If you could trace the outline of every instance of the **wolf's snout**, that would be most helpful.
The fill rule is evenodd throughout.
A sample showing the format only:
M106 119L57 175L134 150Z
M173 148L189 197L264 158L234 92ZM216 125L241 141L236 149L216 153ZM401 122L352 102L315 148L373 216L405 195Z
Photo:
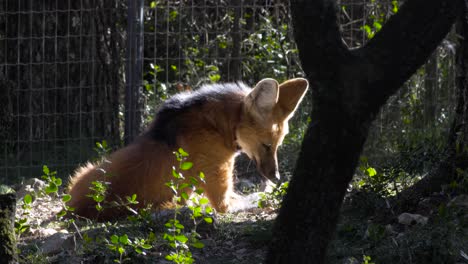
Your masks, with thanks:
M262 163L255 159L256 160L254 160L257 166L257 169L262 176L268 179L274 183L277 183L280 179L280 174L277 167L275 166L271 166L271 164L263 163Z

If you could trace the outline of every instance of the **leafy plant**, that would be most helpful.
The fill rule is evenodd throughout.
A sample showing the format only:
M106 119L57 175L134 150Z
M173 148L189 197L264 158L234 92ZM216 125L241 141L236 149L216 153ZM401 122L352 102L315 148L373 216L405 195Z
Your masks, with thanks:
M57 177L56 178L57 172L58 171L50 171L50 169L45 165L43 165L43 173L45 174L40 177L45 180L46 186L44 190L45 194L54 196L58 196L58 190L59 188L62 184L62 179Z
M112 149L110 146L109 147L106 140L102 140L101 142L96 142L95 144L94 151L97 153L98 157L97 159L99 159L111 153Z
M23 233L27 232L30 228L30 226L28 222L28 216L30 213L31 208L33 200L32 196L30 194L26 194L23 198L21 208L22 206L23 211L20 219L15 219L14 229L18 240L20 238Z
M270 192L264 192L259 194L260 198L258 202L258 207L263 208L268 206L278 210L285 195L286 195L289 184L289 182L284 182L280 184L275 186Z
M136 238L132 241L126 233L120 236L114 234L110 238L110 240L106 240L107 246L110 250L115 252L118 254L118 258L113 261L117 263L122 263L126 261L130 261L131 259L127 257L127 249L131 249L138 254L146 255L145 249L146 251L152 248L151 242L154 241L155 235L151 232L148 239Z
M376 264L373 262L371 262L371 257L366 255L363 255L363 260L362 264Z
M172 191L174 195L173 200L175 207L174 217L168 221L165 225L167 232L164 232L163 239L167 241L170 246L174 250L165 258L175 263L193 263L192 255L189 246L197 248L203 248L204 244L199 240L200 236L196 230L198 225L203 221L207 223L213 223L212 216L213 210L208 204L208 199L203 196L203 190L199 186L200 182L205 182L205 175L200 171L198 178L192 177L186 178L181 171L188 171L194 166L192 162L187 161L189 154L180 148L174 154L179 164L178 169L172 168L172 180L166 184ZM193 226L187 236L184 232L185 228L177 218L180 213L181 203L187 203L191 213L190 217L193 221ZM186 190L190 190L190 195Z
M90 184L93 185L89 187L89 188L92 192L85 196L92 198L96 203L95 207L98 212L100 212L104 209L103 204L104 200L105 200L109 182L99 181L94 181Z

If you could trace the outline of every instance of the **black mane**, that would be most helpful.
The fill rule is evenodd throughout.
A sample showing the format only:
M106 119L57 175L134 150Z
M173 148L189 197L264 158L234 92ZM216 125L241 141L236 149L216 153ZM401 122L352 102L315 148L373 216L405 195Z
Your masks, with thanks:
M224 84L218 84L206 85L195 91L183 92L175 95L165 101L159 109L154 120L150 125L148 129L144 132L143 136L165 143L171 147L175 147L177 135L187 126L180 117L186 112L190 110L199 109L205 104L209 102L217 102L227 100L234 95L246 95L251 89L242 83L226 83Z

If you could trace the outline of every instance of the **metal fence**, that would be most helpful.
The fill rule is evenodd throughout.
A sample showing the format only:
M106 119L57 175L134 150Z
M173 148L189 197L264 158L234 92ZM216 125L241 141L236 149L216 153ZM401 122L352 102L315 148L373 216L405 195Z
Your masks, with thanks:
M204 83L242 80L250 85L265 77L274 77L281 81L302 74L292 34L288 0L160 0L156 1L146 0L112 1L108 0L1 0L0 8L0 183L10 183L41 175L42 166L46 164L64 177L79 164L95 156L95 142L106 140L109 145L116 147L130 141L153 116L159 104L176 92L194 88ZM376 124L376 133L401 133L401 126L393 128L394 123L402 121L401 110L406 103L408 94L419 94L429 89L416 89L432 78L435 110L433 123L449 112L446 106L451 95L447 91L452 77L448 76L453 58L448 44L438 49L436 71L430 78L425 73L412 81L403 92L393 98ZM343 39L349 47L360 47L379 29L379 25L395 11L395 1L341 0L339 4ZM306 105L296 117L299 123L305 121L310 105ZM442 73L440 65L445 65Z
M11 182L34 176L39 177L42 172L42 165L46 164L61 172L67 172L78 163L91 156L94 142L105 139L115 142L119 136L119 94L123 87L123 81L121 74L123 64L121 59L125 49L123 42L123 32L121 25L113 23L124 19L125 10L123 6L106 0L58 1L5 0L0 3L0 97L1 104L0 129L0 168L1 182Z

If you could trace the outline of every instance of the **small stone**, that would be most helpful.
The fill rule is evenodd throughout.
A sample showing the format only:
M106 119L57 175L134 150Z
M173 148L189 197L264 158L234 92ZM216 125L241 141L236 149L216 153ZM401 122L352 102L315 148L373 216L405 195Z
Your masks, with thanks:
M427 224L428 218L424 216L417 214L403 213L399 216L398 217L398 221L400 224L407 225L411 225L418 224L423 225Z
M58 232L54 229L50 228L45 228L47 229L41 229L37 230L38 235L42 237L48 237L53 235Z
M201 242L205 245L205 249L207 247L211 247L215 246L215 241L212 239L204 239L199 241Z
M58 232L51 236L46 239L43 243L41 247L41 252L42 250L43 254L50 255L56 254L64 250L68 250L73 248L74 246L73 236L66 233Z
M242 248L238 250L237 249L236 254L243 254L248 250L246 248Z
M45 188L45 182L39 179L35 178L31 178L26 181L25 182L17 192L17 200L21 200L27 194L32 193L36 193Z

